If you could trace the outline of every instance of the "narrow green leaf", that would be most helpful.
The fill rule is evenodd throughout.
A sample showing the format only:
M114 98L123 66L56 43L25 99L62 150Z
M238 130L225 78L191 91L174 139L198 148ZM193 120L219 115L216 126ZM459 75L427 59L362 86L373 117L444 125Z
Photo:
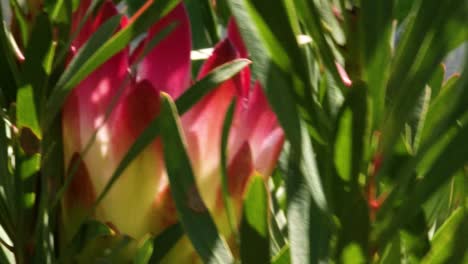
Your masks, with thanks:
M252 19L256 24L257 29L265 45L269 51L269 55L277 65L278 65L285 71L295 70L302 79L307 79L307 74L305 70L305 63L297 42L296 37L289 19L286 7L283 1L268 1L264 0L260 1L256 1L248 0L245 6Z
M379 244L385 243L388 239L394 235L395 230L407 222L418 212L414 209L416 205L420 205L426 202L432 194L444 185L454 174L457 171L465 165L468 160L468 149L465 147L468 142L468 127L466 123L468 112L460 126L456 125L447 134L429 153L421 162L425 169L420 171L424 176L414 188L412 192L401 196L401 189L394 190L385 202L382 208L381 217L390 211L391 206L395 201L396 197L401 197L402 201L397 202L402 206L391 219L391 221L381 220L387 224L376 229L374 234ZM409 176L412 170L407 168L405 171ZM408 164L410 169L412 163ZM409 177L405 176L407 182ZM404 184L402 188L406 188Z
M380 262L382 264L398 264L402 263L402 259L401 255L402 255L401 251L400 242L400 238L399 236L395 236L393 240L389 243L387 243L387 246L382 255L382 258Z
M8 148L9 146L5 131L6 131L6 126L5 121L2 115L0 115L0 177L0 221L1 225L8 235L12 235L14 231L13 226L11 215L11 211L13 203L12 199L14 198L12 193L14 189L13 182L13 176L10 170L9 160L8 155ZM0 104L0 111L3 112L2 106Z
M20 84L20 76L18 66L16 63L16 60L14 56L15 52L15 48L13 47L9 38L9 34L8 30L6 26L3 22L4 21L3 12L0 12L0 20L2 23L0 26L0 61L4 62L0 64L0 72L4 73L0 75L0 93L2 93L5 98L5 103L13 102L16 97L16 91ZM3 6L4 2L0 2L1 11L3 11Z
M69 86L76 85L88 74L92 72L92 70L90 70L82 76L74 77L79 73L81 69L89 59L91 59L96 52L96 47L100 47L106 43L110 39L117 29L123 16L119 15L115 15L104 22L97 30L79 50L70 62L64 72L61 76L57 84L59 88L75 78L81 79L74 82ZM98 66L94 66L94 70Z
M135 14L135 12L137 12L145 2L145 0L125 0L125 2L127 6L127 12L130 16Z
M422 258L428 251L430 247L429 244L426 220L422 209L417 207L413 209L418 212L416 214L399 232L401 251L405 253L402 256L402 262L413 263L420 263Z
M193 86L188 89L177 99L176 103L178 111L183 114L187 111L197 102L205 95L210 91L215 88L221 83L231 78L252 62L246 59L237 59L230 62L224 64L220 66L213 70L203 78L195 83Z
M444 64L440 64L436 71L433 75L428 84L430 86L431 90L431 99L434 99L439 93L443 85L444 78L445 76L446 68Z
M37 103L35 101L33 89L32 85L26 85L21 87L18 91L17 100L17 111L18 123L19 127L27 127L31 129L39 138L42 133L39 126L38 115Z
M177 223L167 228L159 235L154 239L153 246L154 250L148 263L159 263L164 257L172 248L182 237L184 233L184 231L180 223Z
M290 249L289 245L285 245L281 250L272 260L271 263L274 264L290 264L291 262Z
M421 263L425 264L448 263L466 263L468 260L468 254L465 246L468 245L468 219L465 207L461 207L456 210L437 232L431 242L431 250L425 257Z
M174 199L179 216L180 221L184 228L193 245L203 260L208 263L233 263L233 258L226 244L219 234L215 224L210 215L199 193L196 185L195 176L192 170L190 160L185 150L185 144L180 133L181 129L177 119L177 113L175 109L175 105L167 95L163 95L162 102L161 120L160 122L165 162L171 187L171 192Z
M240 237L241 241L240 250L241 259L242 263L269 263L270 257L269 222L268 224L269 215L268 196L264 180L261 176L254 176L249 185L243 204L243 213L240 230Z
M51 118L53 118L59 112L66 97L73 88L88 75L110 58L125 48L136 37L147 30L152 25L173 9L180 0L165 0L163 1L157 1L151 5L148 9L130 24L115 34L101 45L98 46L99 48L93 52L89 58L82 64L77 65L78 69L72 76L58 83L48 103L48 115L50 118L45 120L44 127L48 127ZM113 25L109 22L102 25L99 29L104 28L102 33L110 34ZM95 45L89 47L95 49ZM99 39L98 36L92 39Z
M358 184L358 177L363 168L363 159L365 156L367 145L368 140L369 142L369 126L367 88L361 83L357 83L353 85L351 92L348 95L343 107L342 113L339 117L339 123L337 126L337 138L335 144L335 163L337 167L337 170L343 180L350 182L352 182L353 188L356 188Z
M458 77L454 77L451 81L446 83L441 90L439 94L429 106L426 120L422 129L421 140L425 143L431 138L433 137L433 134L439 134L442 129L442 131L446 129L446 125L442 124L448 121L447 119L453 110L455 106L457 101L463 97L464 89L462 84L457 85Z
M379 125L382 117L385 104L386 84L389 77L389 62L391 58L393 36L392 32L393 28L392 24L393 20L392 14L393 12L393 1L381 1L363 0L361 3L360 28L361 44L360 49L362 53L363 80L367 82L368 87L373 100L373 111L374 125Z
M27 21L26 17L21 7L18 2L18 1L14 0L10 0L10 5L15 15L14 16L18 25L21 38L21 42L23 46L27 46L29 41L30 28L29 21Z
M226 209L226 216L232 233L237 236L236 220L235 211L234 213L232 202L230 198L228 184L228 153L227 149L229 136L229 131L231 127L235 109L236 103L234 99L230 105L224 119L223 126L222 134L220 155L221 173L222 193L224 205Z
M62 253L59 259L58 263L66 263L70 261L70 257L74 256L84 250L89 243L90 245L90 241L94 240L99 237L111 235L112 233L109 227L99 222L92 220L94 221L89 221L85 223L81 226L79 230L74 236L68 246Z
M192 36L193 49L200 49L209 47L213 47L220 39L214 14L209 0L186 0L185 3L189 14L190 20Z
M312 38L317 45L324 64L333 77L340 88L344 89L344 86L341 80L341 78L335 65L336 60L332 50L326 39L326 35L320 20L320 14L318 9L314 1L308 0L295 0L296 9L301 20L304 24L306 28L307 33L309 33Z
M136 264L145 264L149 263L151 257L154 249L153 243L154 244L152 239L146 239L143 244L138 249L133 260L133 263Z
M320 180L313 155L313 151L307 131L303 127L302 132L304 145L303 149L304 155L303 160L297 158L297 154L293 153L294 149L290 149L287 174L286 186L288 201L287 214L292 263L310 263L327 262L329 254L330 225L330 221L326 213L326 201L320 185Z
M411 114L419 95L423 90L440 63L452 48L453 37L458 37L459 34L463 35L463 31L465 27L454 27L453 24L458 21L458 13L464 9L463 1L455 0L451 1L444 1L443 4L433 1L420 1L414 21L410 24L397 50L392 66L392 72L388 84L388 91L390 106L383 126L382 133L387 136L383 138L382 146L385 156L392 151L395 143L398 139L408 119Z

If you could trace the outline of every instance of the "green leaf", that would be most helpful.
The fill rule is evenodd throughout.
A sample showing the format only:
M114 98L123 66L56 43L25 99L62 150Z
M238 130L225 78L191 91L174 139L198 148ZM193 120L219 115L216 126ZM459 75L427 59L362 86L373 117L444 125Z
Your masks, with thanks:
M367 90L363 83L355 83L347 97L338 119L337 132L335 144L335 162L339 175L344 181L351 182L354 189L358 188L358 178L359 174L363 169L363 159L365 156L369 139L369 120Z
M442 87L446 70L446 68L444 64L440 64L436 71L432 76L428 84L430 86L431 90L431 99L434 99L439 93Z
M465 27L456 27L452 25L459 20L458 14L460 10L464 10L464 1L458 0L452 0L441 3L436 1L421 1L416 11L413 21L409 24L401 42L398 47L392 65L392 72L388 83L389 109L383 126L382 133L387 136L383 138L382 146L385 156L392 150L402 131L405 123L411 114L419 95L422 91L442 60L452 48L453 37L457 37L464 34L463 31Z
M125 2L127 6L127 12L129 16L134 15L143 5L147 1L143 0L125 0Z
M0 12L0 20L2 23L0 26L0 61L3 61L0 64L0 72L3 72L0 75L0 98L5 96L5 103L13 102L16 97L16 91L20 84L20 76L18 67L17 62L14 56L15 52L18 52L12 44L10 37L10 33L7 28L3 23L4 19L3 16L3 12ZM0 3L1 11L3 11L3 1Z
M291 263L290 249L289 245L285 245L281 250L272 260L271 263L274 264L287 264Z
M200 49L215 46L218 41L219 43L220 37L217 28L216 20L209 0L186 0L185 4L188 11L190 20L192 36L192 49Z
M413 263L420 263L422 258L428 251L430 247L427 232L427 225L424 213L420 208L415 208L414 210L418 211L415 217L410 220L403 228L399 233L402 256L402 262Z
M99 222L95 221L89 221L81 225L79 230L74 236L66 249L62 253L59 260L59 263L66 263L71 259L69 258L78 254L83 251L89 243L97 238L113 234L109 227Z
M360 50L362 54L363 79L367 84L372 97L374 125L379 125L383 114L385 103L386 86L389 76L389 62L391 58L393 35L392 33L393 29L392 25L393 19L392 14L394 1L384 1L362 0L361 5L360 31L361 41ZM349 37L354 38L351 34Z
M304 58L299 48L291 23L297 23L297 21L291 22L284 1L266 1L268 0L256 1L248 0L244 1L245 7L256 27L265 46L268 50L269 56L282 70L288 72L293 70L301 77L302 81L307 79L307 75Z
M231 78L252 62L246 59L235 59L216 68L200 80L196 82L193 86L189 88L177 99L176 103L178 111L182 114L186 112L197 102L205 95L216 87L223 82Z
M233 209L232 201L230 198L228 184L228 153L227 146L228 148L229 131L231 127L233 119L236 102L237 101L233 100L230 105L224 119L223 125L220 154L221 174L222 193L224 205L226 209L226 216L232 233L237 237L237 228L235 223L237 218Z
M163 1L156 1L135 20L124 28L105 41L107 38L101 39L99 34L108 37L113 33L116 21L109 22L107 21L98 29L99 33L98 36L92 37L87 43L91 41L98 42L88 46L93 51L86 60L82 59L84 64L76 64L77 69L75 73L68 75L62 80L58 82L48 103L48 115L50 118L45 120L44 127L48 127L50 121L60 110L65 99L68 94L76 85L97 68L113 56L125 48L136 37L147 30L147 29L175 7L179 0L167 0ZM95 50L97 43L104 43L98 46L99 49ZM112 18L116 20L117 18Z
M40 101L41 95L45 88L48 75L44 67L45 61L50 50L52 37L52 31L48 17L44 14L40 14L36 19L36 23L31 36L31 42L35 45L29 44L26 51L26 59L23 66L22 73L26 82L19 88L17 96L17 123L20 128L25 127L30 128L40 139L42 134L39 125L39 115L41 112L41 103Z
M286 186L288 201L287 215L292 263L310 263L327 262L329 254L329 243L331 228L330 220L327 214L327 204L321 186L313 150L307 130L304 127L302 130L303 154L302 158L299 158L292 147L289 151L289 156Z
M47 111L49 118L45 118L45 124L44 128L46 128L61 108L64 101L69 92L81 81L95 70L99 66L112 56L110 56L102 60L91 65L92 59L98 55L99 49L96 52L96 47L102 47L112 36L120 23L121 19L121 15L116 15L104 22L92 36L88 40L73 58L58 81L56 87L53 89L47 105L48 110Z
M106 43L110 39L117 29L120 24L122 17L121 15L115 15L104 22L97 30L86 42L79 50L70 62L64 72L61 76L57 84L59 88L72 80L78 78L78 81L73 81L70 86L74 86L78 84L86 75L92 72L98 65L94 66L92 70L88 70L86 74L77 75L82 69L86 62L95 56L96 51L96 47L100 47Z
M268 263L270 259L270 250L269 227L268 221L269 217L268 195L264 181L261 176L254 176L251 180L245 196L243 204L243 213L240 230L240 237L241 241L240 250L241 259L242 263Z
M335 65L336 60L334 55L332 49L326 39L327 35L325 34L324 29L320 20L320 14L319 10L314 2L310 0L295 0L294 2L299 16L301 20L304 24L307 32L312 38L316 44L319 50L323 63L330 72L335 80L337 84L340 88L344 89L344 85L341 80L341 78Z
M462 83L457 84L459 77L455 77L450 79L442 88L439 94L429 106L427 117L424 123L421 134L421 141L424 143L428 142L434 135L438 135L447 128L448 119L453 111L459 100L464 98L462 94L466 93Z
M425 264L448 263L466 263L468 260L468 254L466 250L466 245L468 245L468 219L465 207L461 207L456 210L437 232L431 242L431 250L425 257L421 263Z
M463 122L461 121L460 125L454 125L439 142L432 147L431 151L419 160L418 155L414 160L403 167L400 179L400 186L396 189L388 196L379 213L381 221L385 224L375 230L374 237L378 239L378 244L382 244L388 240L394 234L395 230L406 223L414 217L417 212L414 208L424 203L454 175L456 171L462 168L468 160L468 149L465 147L468 142L468 126L465 124L468 117L468 112L464 116ZM412 192L403 194L402 191L407 190L407 186L414 167L414 161L420 161L420 172L423 176L421 180L416 184ZM389 211L396 203L402 205L392 217L388 215ZM401 198L401 201L396 202L397 197Z
M394 5L394 16L398 21L398 22L400 25L405 18L406 18L415 2L418 2L414 0L394 0L395 4Z
M148 263L159 263L181 238L184 233L184 231L180 223L177 223L167 228L160 234L154 239L153 246L154 250Z
M154 244L152 239L146 239L143 244L138 249L134 257L133 262L135 264L144 264L149 263L151 257L154 249Z
M10 237L13 234L14 230L11 216L12 208L14 202L12 201L14 188L13 183L13 176L10 170L9 160L8 155L8 148L9 146L5 131L6 131L6 124L3 115L0 115L0 147L0 168L0 223L3 228ZM0 102L0 112L3 112L2 106Z
M178 123L177 114L175 109L175 105L167 95L162 95L162 107L160 124L164 155L164 160L166 165L172 193L179 216L180 221L184 228L194 247L203 260L208 263L233 263L233 258L226 244L219 234L215 224L198 191L190 160L185 150L185 144L180 134L181 129Z
M382 260L381 258L380 264L399 264L402 262L400 242L400 238L399 236L395 236L393 240L389 243L388 242L386 248L384 251L382 255Z
M9 0L11 8L12 6L12 10L14 13L14 17L16 20L19 30L20 33L22 46L27 46L29 42L30 27L29 22L26 17L21 7L18 2L19 1L13 0Z

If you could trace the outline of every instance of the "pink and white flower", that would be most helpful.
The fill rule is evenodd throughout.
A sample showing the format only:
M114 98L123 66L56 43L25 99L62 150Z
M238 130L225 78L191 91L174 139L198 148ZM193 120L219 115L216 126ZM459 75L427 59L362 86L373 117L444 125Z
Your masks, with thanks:
M101 66L78 85L68 97L62 112L62 121L65 164L68 170L92 138L94 132L98 130L95 140L81 162L64 199L63 214L66 229L72 232L77 228L78 221L90 207L109 180L114 171L135 140L160 111L160 93L165 92L176 100L191 84L191 36L189 20L184 5L180 4L160 21L152 26L141 45L146 45L151 38L170 23L177 22L177 27L142 59L135 76L130 74L128 70L134 56L127 47ZM180 118L188 152L201 195L220 230L226 236L232 236L224 225L225 210L221 195L220 150L223 120L231 102L235 97L237 103L228 143L228 171L229 191L239 217L242 198L248 180L256 171L266 178L272 173L284 141L284 136L258 82L251 85L249 68L245 68L235 77L225 82L205 97ZM161 140L157 139L132 162L92 214L95 219L112 225L120 232L138 239L149 233L156 235L178 220L163 160ZM202 78L214 68L237 58L247 57L247 52L235 24L232 20L226 38L216 45L213 53L202 66L197 78ZM118 12L112 1L105 1L95 16L88 20L73 43L73 50L77 51L104 21ZM74 15L74 29L90 3L84 0ZM114 109L106 121L105 117L113 98L118 95L119 89L123 91ZM125 17L121 23L120 29L125 27L128 23Z

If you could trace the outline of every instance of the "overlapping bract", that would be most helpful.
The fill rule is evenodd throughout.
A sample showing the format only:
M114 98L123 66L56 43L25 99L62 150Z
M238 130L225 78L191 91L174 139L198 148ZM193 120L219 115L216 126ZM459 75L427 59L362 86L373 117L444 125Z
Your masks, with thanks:
M87 154L83 156L64 200L64 217L66 229L76 229L76 219L86 213L109 180L112 174L132 144L153 118L158 115L160 106L160 93L164 92L176 99L190 86L191 78L190 56L191 42L190 24L184 5L180 4L152 28L133 55L127 47L101 66L77 86L68 97L62 113L65 160L66 167L70 169L97 130L96 138ZM248 180L256 171L266 177L270 175L278 158L284 139L283 133L263 93L260 84L251 82L249 69L245 69L234 78L225 82L205 97L180 118L189 155L201 195L222 233L230 237L217 216L226 215L221 194L220 148L223 122L227 110L232 100L236 98L236 108L228 142L228 171L229 191L237 212L240 210L242 196ZM138 239L148 233L157 234L178 220L170 192L169 185L164 165L161 143L158 138L133 161L92 214L98 220L111 224L120 232ZM216 45L213 54L203 65L197 78L202 78L214 68L234 59L248 56L235 24L232 20L228 28L228 36ZM106 1L94 17L86 22L73 43L72 51L77 51L104 21L118 12L112 1ZM142 59L135 77L128 70L136 51L140 52L157 33L172 22L176 22L177 27ZM74 15L74 30L90 2L81 0L81 5ZM115 107L106 120L106 112L110 110L113 99L118 98ZM127 20L123 18L120 28L126 27Z

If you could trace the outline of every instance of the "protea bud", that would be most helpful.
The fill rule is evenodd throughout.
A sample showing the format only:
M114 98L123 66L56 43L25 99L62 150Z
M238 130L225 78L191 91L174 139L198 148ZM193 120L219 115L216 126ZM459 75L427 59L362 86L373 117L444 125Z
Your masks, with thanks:
M146 45L152 37L170 23L176 22L177 27L142 59L135 77L126 73L131 60L128 48L122 51L100 67L77 86L69 96L62 113L65 160L66 167L71 168L74 160L82 159L64 200L63 207L66 231L70 234L77 230L78 219L89 213L97 220L110 224L121 233L140 239L147 234L157 235L177 220L177 215L172 198L164 164L161 142L158 138L132 162L93 212L89 211L91 206L132 144L153 118L159 114L161 92L165 92L175 99L188 88L190 81L190 58L191 40L189 20L183 4L179 4L174 10L152 27L142 45ZM188 152L201 196L214 219L221 233L229 238L232 234L225 226L225 209L221 199L220 149L223 121L232 99L236 98L237 105L228 142L228 171L229 191L239 218L242 198L248 180L256 171L266 177L270 175L274 167L284 140L283 133L269 107L260 85L256 83L252 88L249 70L245 69L234 78L225 82L205 97L180 118ZM213 54L203 65L197 78L201 78L214 68L233 59L247 56L247 52L233 22L229 25L228 36L215 47ZM117 12L111 1L106 1L97 14L87 22L74 43L76 50L82 45L103 21ZM175 255L169 254L168 260L175 256L180 262L197 259L196 254L185 238L175 247L181 250ZM117 96L123 84L124 89L115 108L106 121L105 118L113 97ZM97 129L96 138L86 155L80 155Z

